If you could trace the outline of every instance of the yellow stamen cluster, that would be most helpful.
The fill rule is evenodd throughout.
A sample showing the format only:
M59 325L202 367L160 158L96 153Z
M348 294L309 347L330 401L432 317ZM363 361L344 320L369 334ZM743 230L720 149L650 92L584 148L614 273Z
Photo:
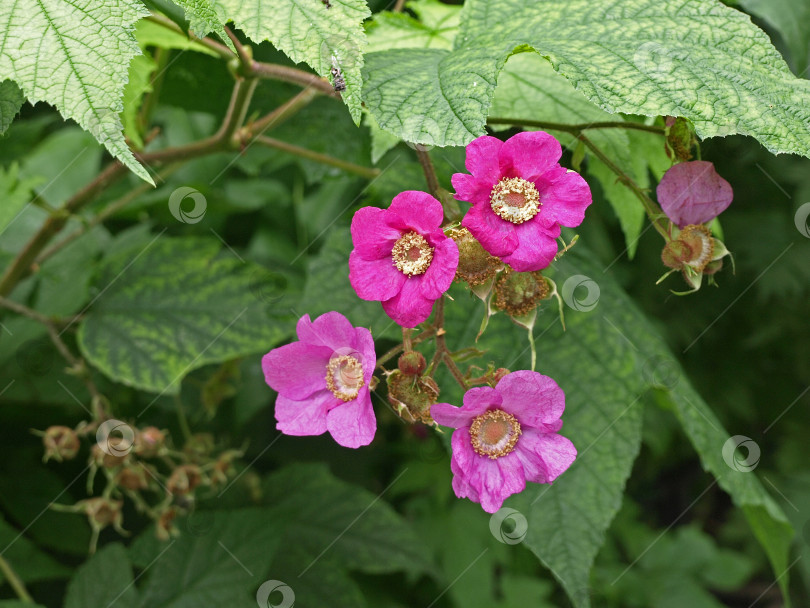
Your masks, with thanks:
M429 245L425 238L414 231L410 231L397 240L392 249L392 257L395 267L401 272L409 276L421 275L425 273L431 264L433 257L434 248Z
M494 460L503 456L507 455L513 451L521 434L521 425L514 416L502 410L490 410L476 417L473 421L469 429L472 446L476 453Z
M327 365L326 382L327 387L332 393L336 397L345 402L351 401L357 397L360 389L365 384L363 367L360 361L354 357L349 355L332 357Z
M520 224L532 219L539 211L541 204L539 200L539 194L534 184L524 179L515 177L516 178L503 178L494 186L491 195L491 207L494 212L503 219L515 224Z

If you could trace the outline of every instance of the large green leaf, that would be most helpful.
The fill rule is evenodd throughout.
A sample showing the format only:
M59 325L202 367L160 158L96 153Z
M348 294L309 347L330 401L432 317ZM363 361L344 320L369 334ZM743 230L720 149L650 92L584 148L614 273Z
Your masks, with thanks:
M23 93L12 80L0 81L0 136L4 133L11 123L25 100Z
M114 380L152 392L174 394L178 392L182 378L189 372L204 365L268 350L288 332L272 315L279 304L265 288L272 289L269 275L256 265L239 260L232 252L223 250L214 238L171 238L158 235L146 246L124 252L105 263L96 282L98 293L79 328L78 339L81 350L90 362Z
M201 606L247 608L256 605L256 591L267 576L271 562L281 539L281 531L285 522L269 509L243 509L203 514L206 525L198 529L185 530L178 539L161 543L155 539L153 529L143 534L132 547L132 558L136 565L145 569L145 581L140 590L140 608L197 608Z
M137 604L137 597L130 560L126 550L119 542L104 547L77 570L68 587L65 602L65 608L86 608L92 606L111 608L134 608Z
M10 562L16 573L23 582L30 582L62 578L67 578L70 570L39 549L34 543L17 530L0 518L0 547L3 547L3 557ZM0 573L0 583L6 578Z
M106 147L108 151L144 180L153 183L147 171L134 158L124 140L120 118L123 90L126 84L130 60L140 52L132 32L133 24L148 13L139 0L99 0L70 3L33 0L11 0L0 4L0 22L6 24L0 31L0 74L15 80L31 103L43 101L55 106L65 118L74 120Z
M182 0L181 4L200 34L214 31L215 17L223 24L230 20L255 42L269 41L296 62L305 62L322 77L331 78L331 70L336 66L342 73L347 89L341 94L356 123L360 121L363 54L367 43L361 22L371 14L365 0L333 0L328 3L317 0L279 0L270 6L259 0Z
M781 34L791 53L792 64L797 74L802 77L807 78L808 58L810 54L810 1L806 0L741 0L740 4L747 11L763 19L777 30Z
M443 4L437 0L416 0L407 4L407 8L413 11L419 18L418 20L405 13L385 11L376 15L368 27L369 52L395 48L439 48L450 49L458 29L461 7Z
M406 52L394 49L366 55L364 99L381 127L419 144L461 145L484 133L484 126L498 74L508 56L515 51L536 50L591 101L609 112L685 116L692 120L700 137L739 133L754 136L774 153L793 152L810 156L810 82L795 78L764 32L752 25L747 15L712 0L627 0L619 4L612 0L470 0L462 11L462 25L453 51L434 49ZM427 112L430 122L421 118Z
M578 608L591 606L588 591L590 569L608 528L621 503L624 486L640 446L642 405L664 389L669 393L688 436L705 466L745 513L758 539L766 550L777 575L783 574L791 530L784 515L752 473L736 473L724 464L721 450L728 436L683 376L665 386L662 379L676 377L662 372L679 369L665 344L624 291L578 246L554 265L554 278L559 287L581 285L577 291L573 289L568 301L581 312L566 306L566 332L561 331L553 305L537 318L537 370L554 378L566 392L566 410L562 434L572 439L580 454L571 468L550 486L532 486L510 502L528 518L528 533L525 543L558 578ZM477 345L488 350L486 357L512 370L529 367L524 332L497 315ZM460 295L447 308L447 330L453 346L469 344L477 331L483 308ZM595 297L595 306L588 311L589 296Z

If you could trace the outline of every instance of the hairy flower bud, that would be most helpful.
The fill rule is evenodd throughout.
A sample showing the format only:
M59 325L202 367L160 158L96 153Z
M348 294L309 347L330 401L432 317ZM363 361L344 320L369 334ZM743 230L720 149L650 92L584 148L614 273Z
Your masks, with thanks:
M457 244L459 251L459 262L456 272L455 279L464 281L473 286L483 284L494 276L502 265L501 261L487 252L465 227L449 231L449 235Z
M682 117L667 117L666 121L667 131L667 154L670 155L670 149L672 155L679 161L689 161L692 157L691 149L695 141L695 137L689 121Z
M101 529L111 524L117 529L119 529L122 521L122 501L113 500L103 497L94 497L79 502L76 505L84 511L88 518L92 527L96 529Z
M426 368L426 361L422 353L415 351L408 351L401 355L398 360L398 369L404 374L412 376L421 375Z
M513 317L519 317L530 312L538 306L541 301L549 297L550 291L548 284L540 272L517 272L510 269L503 272L496 282L495 289L495 306Z
M77 433L71 428L64 426L51 426L45 432L42 438L45 451L43 460L46 462L52 458L60 462L64 460L71 460L76 456L80 447L80 442Z
M145 490L148 486L148 479L146 469L142 466L133 467L129 466L119 471L115 480L117 485L124 489L132 491Z
M389 400L391 404L402 418L410 422L420 421L426 424L434 424L430 415L430 407L437 402L439 391L438 386L433 379L428 376L415 376L405 374L398 370L394 370L387 378Z

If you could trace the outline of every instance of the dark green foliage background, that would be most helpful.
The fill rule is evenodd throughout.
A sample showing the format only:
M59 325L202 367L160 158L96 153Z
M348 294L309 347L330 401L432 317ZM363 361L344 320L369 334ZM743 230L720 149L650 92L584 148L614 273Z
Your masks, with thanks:
M386 205L399 190L428 188L412 149L400 143L377 161L381 176L370 182L333 168L254 146L237 158L227 152L188 163L109 221L95 227L19 285L11 297L49 316L91 311L65 338L96 367L95 378L117 417L166 428L180 441L174 392L184 401L194 431L212 433L222 446L248 447L232 487L202 498L194 515L179 521L180 539L160 544L147 520L128 507L123 522L131 537L103 531L99 553L87 557L89 530L83 518L46 509L54 497L66 504L85 498L85 449L74 462L42 464L41 442L29 430L82 421L89 396L34 321L0 311L0 513L0 546L41 607L255 607L254 594L264 579L284 580L296 592L296 607L322 607L546 608L590 601L596 608L781 606L769 559L790 569L793 606L810 606L810 473L807 468L810 421L810 241L794 227L794 213L810 199L810 160L770 154L752 139L733 137L703 142L702 153L735 188L735 202L721 218L725 244L735 255L736 275L726 268L717 278L720 285L680 299L667 290L682 288L675 276L659 287L661 239L651 229L642 235L633 261L627 261L623 232L598 180L587 174L596 199L579 231L581 243L549 272L560 284L572 274L587 274L600 285L602 298L593 313L567 312L568 332L561 332L554 307L541 310L537 323L538 370L556 378L569 396L563 432L574 440L583 457L550 489L533 487L506 503L531 519L528 539L514 547L495 541L486 512L452 495L446 438L399 420L380 396L374 400L380 430L372 446L356 451L342 449L327 437L281 437L275 429L272 392L264 383L259 364L261 353L294 337L295 319L336 309L374 332L379 353L394 345L399 332L377 304L358 301L348 283L349 221L360 205ZM103 147L45 106L26 105L0 141L0 205L29 200L33 190L52 207L61 204L97 174L107 161ZM167 73L154 121L162 128L154 146L181 145L211 134L225 109L231 77L215 58L187 52ZM272 134L278 139L368 167L372 166L369 129L355 127L343 106L322 98ZM471 363L527 367L526 332L498 315L478 345L486 353ZM484 308L456 284L446 315L451 348L471 346ZM763 453L756 474L735 474L722 462L721 447L728 434L751 436ZM31 205L0 238L0 266L5 266L43 222L47 212ZM806 66L806 32L783 41L779 21L753 0L745 3L794 66ZM182 225L168 212L168 196L181 185L197 188L208 200L203 222ZM213 410L203 408L200 387L229 359L237 361L236 391ZM463 166L463 148L434 148L431 153L444 188ZM261 83L255 112L266 113L298 90L290 85ZM68 227L71 231L112 200L141 185L133 175L109 190ZM239 314L238 327L202 358L195 355ZM23 607L0 577L0 608ZM768 515L774 503L779 503L797 534ZM461 402L449 378L441 378L442 400ZM649 370L662 362L675 373L664 383ZM126 264L159 235L158 245L138 264ZM260 59L283 60L266 44L256 51ZM169 316L148 308L151 302L171 308ZM176 330L186 322L191 327L185 341ZM123 280L105 288L125 265Z

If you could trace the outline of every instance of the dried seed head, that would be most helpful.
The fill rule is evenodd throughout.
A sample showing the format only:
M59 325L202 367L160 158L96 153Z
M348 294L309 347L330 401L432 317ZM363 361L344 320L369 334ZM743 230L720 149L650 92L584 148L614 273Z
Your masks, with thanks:
M387 381L389 401L400 416L410 422L420 421L426 424L435 424L430 415L430 408L437 402L439 394L439 388L433 379L428 376L419 376L407 375L398 370L394 370L388 377Z
M541 301L549 297L550 292L548 284L540 272L518 272L508 269L502 273L496 282L495 289L495 306L513 317L519 317L528 313L538 306Z
M77 433L71 428L64 426L50 426L44 433L42 437L43 443L45 449L44 460L46 462L52 458L60 462L64 460L72 460L77 454L80 447L80 442Z
M484 283L491 279L502 265L501 261L487 252L466 228L458 228L450 231L449 235L457 244L459 251L459 261L455 278L466 282L471 286L476 286Z

